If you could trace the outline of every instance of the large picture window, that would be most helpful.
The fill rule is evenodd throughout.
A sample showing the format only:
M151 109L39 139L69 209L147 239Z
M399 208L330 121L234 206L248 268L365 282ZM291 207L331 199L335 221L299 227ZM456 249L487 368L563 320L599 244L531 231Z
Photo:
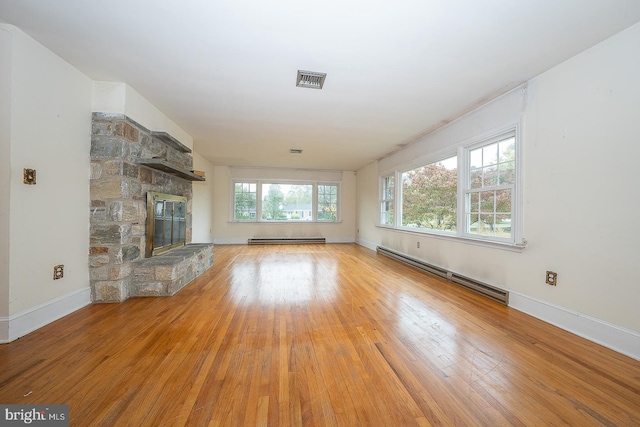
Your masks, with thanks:
M274 222L307 221L339 222L339 184L299 183L282 182L273 180L265 181L255 180L257 181L241 181L234 182L233 204L234 208L232 221Z
M449 232L455 232L457 228L457 156L449 158L402 173L402 227L421 228Z
M508 130L478 139L474 142L458 147L456 155L442 156L440 160L421 164L414 161L409 168L380 176L380 200L379 225L408 231L430 233L461 238L516 245L521 243L521 234L519 228L519 182L518 163L519 142L517 126Z
M309 184L295 185L270 182L266 183L262 183L262 202L261 219L267 221L312 220L312 215L313 185Z

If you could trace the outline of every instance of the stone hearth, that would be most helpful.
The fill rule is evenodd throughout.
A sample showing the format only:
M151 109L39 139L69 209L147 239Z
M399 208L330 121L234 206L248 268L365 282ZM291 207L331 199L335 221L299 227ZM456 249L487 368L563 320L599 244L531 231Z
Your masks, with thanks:
M93 113L92 122L90 198L90 244L89 257L92 298L93 302L120 302L134 296L157 296L174 294L213 264L213 244L192 245L192 180L202 180L192 173L192 157L189 149L164 132L152 132L124 115L119 114ZM186 197L186 246L176 249L157 257L145 258L146 193L150 191Z
M140 260L133 263L133 280L131 288L131 296L168 296L173 295L213 265L213 257L212 246L208 244L190 244L173 250L164 254Z

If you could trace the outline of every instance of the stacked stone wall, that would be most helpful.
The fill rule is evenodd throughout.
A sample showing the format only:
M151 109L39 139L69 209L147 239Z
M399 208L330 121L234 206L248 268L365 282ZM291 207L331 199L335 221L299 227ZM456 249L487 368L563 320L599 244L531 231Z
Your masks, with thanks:
M92 123L90 188L91 203L90 210L90 242L89 257L92 298L93 302L120 302L130 297L133 284L133 263L144 258L145 251L146 207L146 193L151 191L187 197L186 242L191 242L192 230L192 182L136 163L141 159L162 158L182 169L192 170L192 156L179 151L152 137L150 131L124 115L99 113L93 113Z

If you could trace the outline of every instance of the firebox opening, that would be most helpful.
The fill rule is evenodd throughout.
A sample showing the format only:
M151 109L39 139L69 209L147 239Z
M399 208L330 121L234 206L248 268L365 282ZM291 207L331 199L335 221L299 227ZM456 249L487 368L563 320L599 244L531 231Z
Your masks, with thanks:
M147 199L146 249L145 254L147 258L166 252L176 247L185 245L186 237L186 209L187 199L186 197L154 192L147 192Z

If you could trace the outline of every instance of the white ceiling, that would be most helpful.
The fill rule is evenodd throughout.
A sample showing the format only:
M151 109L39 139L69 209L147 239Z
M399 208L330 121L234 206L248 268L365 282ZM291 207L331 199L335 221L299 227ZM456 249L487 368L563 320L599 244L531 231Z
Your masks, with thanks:
M326 169L355 170L379 158L624 29L640 21L640 0L401 0L396 2L375 0L327 0L316 3L287 0L187 0L113 0L101 2L82 0L0 0L0 20L15 25L95 80L125 82L150 101L193 137L196 150L215 164ZM323 90L295 88L297 69L328 73ZM301 155L288 154L290 148L304 149Z

